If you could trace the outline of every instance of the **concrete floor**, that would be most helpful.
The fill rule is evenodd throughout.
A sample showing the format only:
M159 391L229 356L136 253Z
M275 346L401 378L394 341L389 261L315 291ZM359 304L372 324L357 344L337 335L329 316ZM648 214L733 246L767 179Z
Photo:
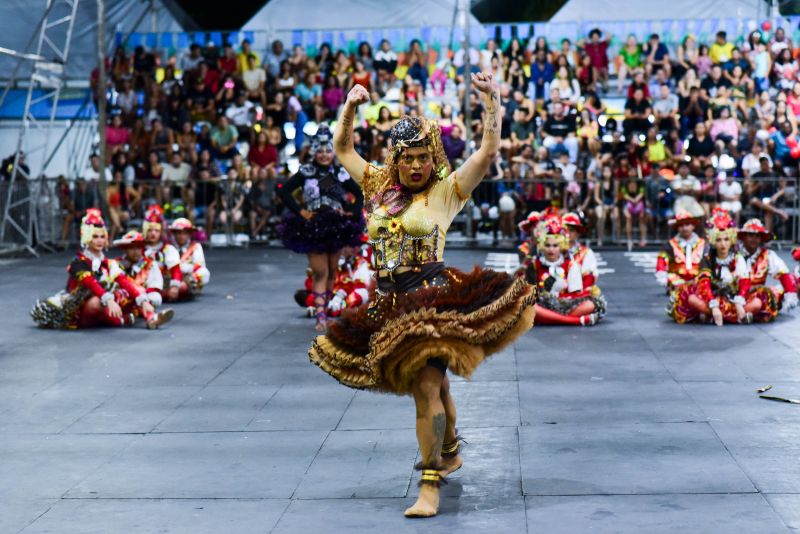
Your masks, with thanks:
M652 278L621 253L603 253L613 273L600 278L610 304L606 322L591 329L535 328L512 347L485 364L471 381L454 380L453 388L465 439L464 466L444 488L441 515L431 520L405 520L401 514L416 493L414 415L410 399L346 390L307 361L306 350L314 330L290 296L303 280L304 259L282 250L210 251L212 283L200 302L176 306L176 320L157 332L134 329L60 332L37 330L26 313L36 298L49 295L63 285L66 254L0 264L0 288L4 309L0 333L0 532L56 533L163 532L553 532L783 532L800 529L800 406L758 400L756 388L773 383L775 395L800 398L800 321L785 316L770 326L674 326L663 313L664 299ZM448 262L462 268L485 261L486 252L449 251Z

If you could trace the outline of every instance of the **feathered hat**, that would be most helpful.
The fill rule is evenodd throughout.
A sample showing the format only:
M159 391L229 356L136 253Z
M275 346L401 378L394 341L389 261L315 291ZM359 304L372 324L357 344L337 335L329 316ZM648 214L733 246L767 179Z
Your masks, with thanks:
M693 215L688 211L683 209L677 211L674 217L668 221L669 226L673 227L677 227L686 224L692 224L698 227L702 221L702 219Z
M145 246L145 238L139 231L131 230L118 239L114 240L113 245L118 248L124 249L131 248L141 248Z
M581 218L577 213L573 212L569 212L562 216L561 221L562 225L566 227L571 227L575 228L578 233L583 233L585 230L585 226Z
M102 212L96 208L89 208L81 221L80 232L80 240L81 246L86 247L92 239L94 231L99 228L102 229L107 238L108 234L105 222L102 216Z
M185 231L189 232L194 231L195 227L189 219L181 217L176 219L170 224L169 229L174 232L177 231Z
M162 208L157 205L153 205L146 210L143 222L143 231L145 234L151 229L155 229L162 230L164 217Z
M726 235L730 237L732 243L735 243L737 235L736 223L728 211L721 208L714 208L710 217L706 224L708 231L709 240L712 245L716 244L717 239L721 236Z
M568 232L566 228L562 225L561 220L558 216L550 216L544 218L537 226L534 234L536 238L538 248L542 250L548 237L556 237L561 250L567 250L569 246Z

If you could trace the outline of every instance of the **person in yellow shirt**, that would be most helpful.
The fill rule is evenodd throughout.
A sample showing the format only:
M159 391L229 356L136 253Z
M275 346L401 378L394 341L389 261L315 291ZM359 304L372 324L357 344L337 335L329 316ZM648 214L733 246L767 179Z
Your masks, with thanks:
M239 54L237 54L237 70L240 75L254 68L260 68L261 60L258 54L251 49L251 44L249 40L246 39L242 41L241 50ZM252 65L249 65L248 56L255 56L255 60Z
M723 64L731 59L734 46L733 44L727 41L727 35L725 31L719 31L716 35L716 41L710 46L709 55L714 64Z

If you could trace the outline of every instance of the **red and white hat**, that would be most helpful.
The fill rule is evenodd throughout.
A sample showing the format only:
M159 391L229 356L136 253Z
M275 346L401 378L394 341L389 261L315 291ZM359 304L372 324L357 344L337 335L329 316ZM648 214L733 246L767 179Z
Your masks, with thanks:
M114 240L113 244L115 247L125 249L130 248L145 247L145 238L139 231L131 230L118 239Z
M195 229L195 227L189 219L181 217L176 219L170 224L169 229L174 232L175 231L191 231Z
M679 210L672 219L668 221L669 226L675 227L680 226L684 224L692 224L696 226L699 226L702 220L701 218L693 215L687 210Z
M738 231L739 238L741 239L742 234L759 234L763 243L771 240L775 237L772 232L768 231L760 219L756 218L753 218L746 221L742 227Z
M532 211L525 220L521 221L518 225L519 229L526 234L532 235L535 228L537 224L541 221L542 217L542 212Z
M577 213L573 212L568 212L562 216L561 220L561 224L566 227L574 227L577 231L582 233L586 229L580 217Z

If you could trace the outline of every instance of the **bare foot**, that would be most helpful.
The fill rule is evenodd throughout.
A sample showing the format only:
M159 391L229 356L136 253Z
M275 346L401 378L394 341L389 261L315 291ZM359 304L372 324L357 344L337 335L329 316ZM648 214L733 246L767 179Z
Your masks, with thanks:
M459 454L448 458L443 456L441 461L442 467L439 471L439 473L443 478L456 471L462 467L463 462Z
M404 513L405 517L414 518L434 517L438 512L439 502L439 488L432 485L424 484L420 488L420 492L417 500L415 504L407 509Z

